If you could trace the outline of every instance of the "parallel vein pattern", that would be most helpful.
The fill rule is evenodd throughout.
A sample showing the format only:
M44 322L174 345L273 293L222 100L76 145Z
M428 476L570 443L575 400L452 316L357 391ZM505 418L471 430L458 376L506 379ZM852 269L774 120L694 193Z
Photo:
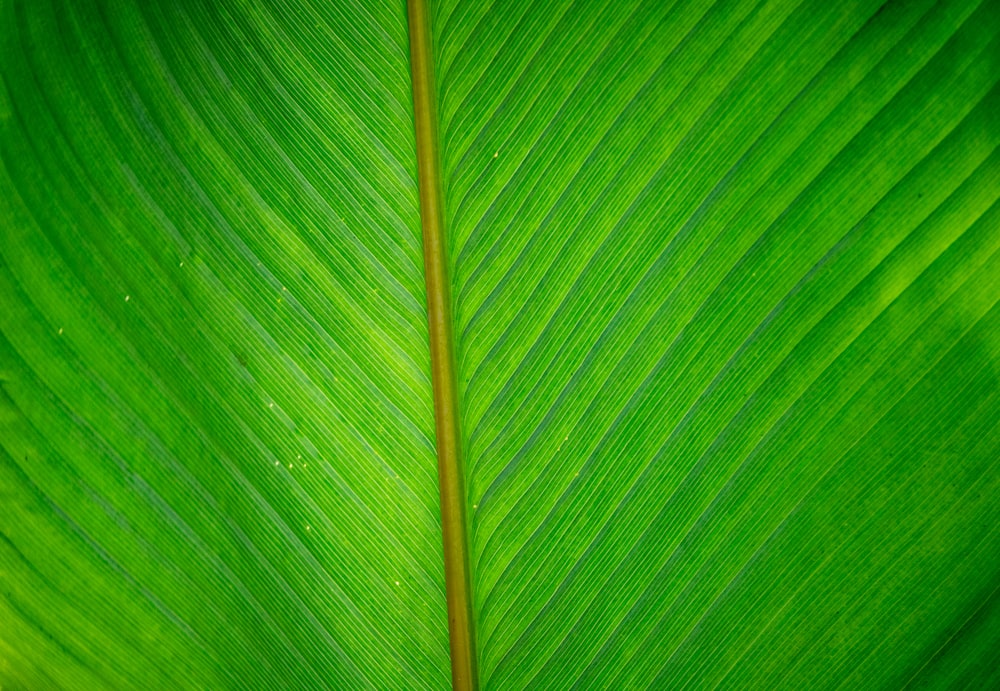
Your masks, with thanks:
M442 688L448 680L447 636L405 8L404 2L140 2L129 0L0 1L0 623L0 685L18 688Z
M896 688L906 685L997 685L1000 484L1000 5L992 0L867 2L777 1L476 2L441 0L434 11L442 141L468 488L481 681L486 688Z

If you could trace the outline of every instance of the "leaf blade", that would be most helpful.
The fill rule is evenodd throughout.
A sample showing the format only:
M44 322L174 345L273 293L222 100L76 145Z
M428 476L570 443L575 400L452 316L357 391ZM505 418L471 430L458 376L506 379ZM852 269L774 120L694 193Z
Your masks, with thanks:
M404 6L400 3L361 8L343 23L345 6L302 5L282 9L87 3L5 4L4 117L4 303L14 306L3 317L8 464L27 473L45 499L40 505L4 515L4 533L33 546L24 559L43 563L102 625L109 648L138 649L137 662L115 666L63 628L58 640L76 646L77 665L104 671L100 686L238 686L320 686L333 680L355 687L439 687L448 671L423 289L419 249ZM44 540L77 529L84 545L61 552L91 580L74 580L67 567L44 560ZM51 627L61 608L51 608L24 624ZM59 683L73 688L87 682L69 673ZM16 604L31 602L31 589L21 589ZM38 661L44 652L16 647ZM52 659L42 669L65 674Z
M858 619L862 634L824 653L829 637L795 648L783 635L747 633L731 645L756 645L755 655L731 660L721 636L744 618L765 617L765 605L731 605L707 634L697 622L728 582L707 570L711 564L731 577L768 537L734 521L775 521L783 504L769 489L779 466L802 481L821 464L800 446L783 462L771 437L789 433L792 410L812 399L811 418L836 419L838 404L811 397L856 380L846 410L878 411L896 404L849 370L871 356L852 344L862 333L866 342L894 319L919 325L948 295L957 332L946 327L930 352L942 357L991 307L996 194L995 7L992 3L893 3L832 8L808 2L623 6L610 27L597 7L575 6L563 15L540 5L489 7L473 27L440 29L441 56L481 54L481 27L496 37L486 70L468 81L462 71L442 77L443 101L475 105L444 123L453 229L459 342L483 679L486 687L657 687L729 685L836 685L838 678L818 676L824 655L857 656L889 686L906 681L889 677L917 659L886 665L886 651L865 657L883 621ZM989 346L975 353L969 394L954 405L972 428L992 415L993 353ZM512 26L585 26L582 32L552 32L525 51ZM863 442L867 433L817 423L813 444L832 453L840 433ZM949 442L970 453L967 472L986 469L995 450L962 437ZM807 655L807 663L766 666L775 677L749 676L767 660L765 651ZM994 515L988 500L939 529L955 530ZM944 404L929 400L898 428L914 432ZM775 577L791 598L801 575L773 560ZM785 626L806 626L805 602L788 605ZM912 364L886 365L880 377L908 377L921 371ZM968 584L987 582L995 566L986 557ZM923 500L951 479L946 473L928 481ZM810 495L806 484L782 484L797 500ZM902 564L923 569L920 554L904 553ZM857 588L877 576L872 565L856 577ZM569 34L579 49L571 60L562 41ZM933 367L938 385L962 389ZM941 621L914 640L931 641ZM915 467L922 456L900 442ZM754 490L771 497L773 515ZM980 286L961 283L969 271ZM818 606L816 621L833 614Z

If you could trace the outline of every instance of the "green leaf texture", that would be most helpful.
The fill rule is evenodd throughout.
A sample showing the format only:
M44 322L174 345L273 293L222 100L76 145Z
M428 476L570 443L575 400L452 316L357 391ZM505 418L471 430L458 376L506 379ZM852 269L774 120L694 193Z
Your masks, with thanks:
M1000 10L990 2L803 2L446 3L436 9L443 161L454 267L455 314L472 521L471 543L481 680L485 688L900 688L948 641L971 635L969 675L997 669L1000 633L994 618L967 635L963 627L1000 584L1000 306L1000 92Z
M1000 686L1000 12L998 0L499 0L430 2L437 105L480 686L485 689L771 689L992 688ZM449 687L448 634L406 6L404 0L0 0L0 686L4 689L439 689Z
M29 688L442 688L449 668L418 206L405 5L91 2L58 1L3 4L3 64L0 295L0 409L2 413L0 679Z

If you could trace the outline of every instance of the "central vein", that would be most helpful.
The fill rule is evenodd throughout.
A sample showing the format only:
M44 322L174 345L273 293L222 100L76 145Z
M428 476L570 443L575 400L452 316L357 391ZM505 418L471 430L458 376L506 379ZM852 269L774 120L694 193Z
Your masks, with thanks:
M432 51L427 0L408 0L408 11L421 221L423 241L435 416L436 446L437 451L453 688L457 691L477 689L477 676L472 613L471 582L467 546L463 466L461 453L455 366L446 251L444 232Z

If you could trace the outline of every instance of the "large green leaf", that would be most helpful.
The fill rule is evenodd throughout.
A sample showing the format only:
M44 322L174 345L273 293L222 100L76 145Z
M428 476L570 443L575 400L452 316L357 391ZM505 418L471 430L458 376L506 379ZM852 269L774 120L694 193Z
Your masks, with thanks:
M475 2L431 2L439 132L480 686L487 688L993 688L1000 679L1000 3L974 0L754 0ZM0 0L0 686L18 688L447 688L450 666L406 3L88 0Z

